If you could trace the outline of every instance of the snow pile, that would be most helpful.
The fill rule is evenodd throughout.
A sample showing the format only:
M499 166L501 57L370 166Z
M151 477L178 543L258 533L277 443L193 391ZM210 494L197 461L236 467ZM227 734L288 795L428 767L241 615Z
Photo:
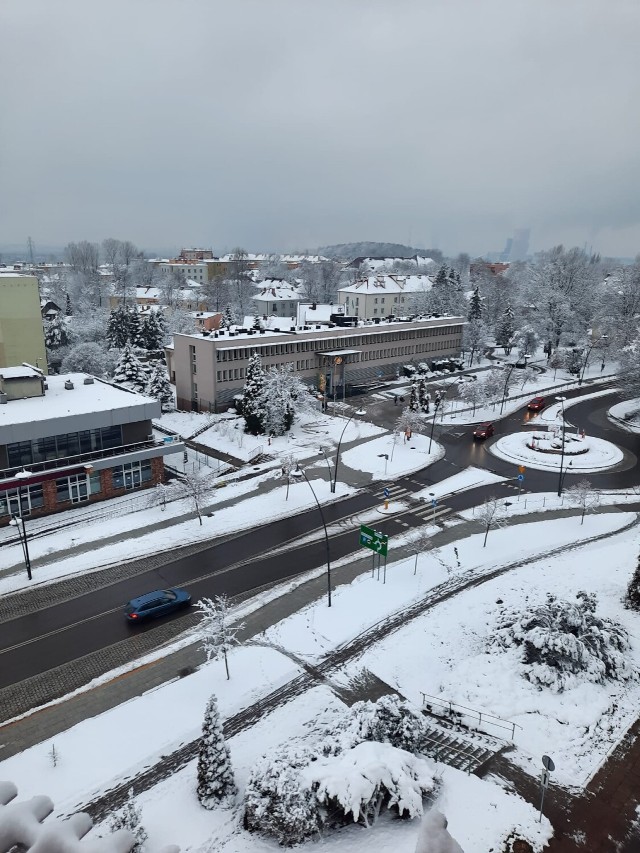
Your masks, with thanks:
M498 618L498 629L489 642L490 647L508 648L514 646L522 649L522 675L540 689L548 687L557 692L577 686L584 681L600 683L610 680L624 681L634 676L634 671L624 653L630 648L626 630L613 620L596 616L597 599L595 594L578 592L575 602L559 600L549 593L546 603L526 612L503 608Z

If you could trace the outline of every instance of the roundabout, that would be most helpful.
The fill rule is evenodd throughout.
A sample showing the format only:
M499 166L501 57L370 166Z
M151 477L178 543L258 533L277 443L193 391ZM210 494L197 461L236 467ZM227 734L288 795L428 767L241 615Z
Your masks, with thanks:
M575 473L602 471L618 466L624 459L624 452L611 442L599 438L565 433L563 450L563 441L560 431L529 430L510 434L500 438L486 449L489 453L505 461L545 471L559 471L561 467Z

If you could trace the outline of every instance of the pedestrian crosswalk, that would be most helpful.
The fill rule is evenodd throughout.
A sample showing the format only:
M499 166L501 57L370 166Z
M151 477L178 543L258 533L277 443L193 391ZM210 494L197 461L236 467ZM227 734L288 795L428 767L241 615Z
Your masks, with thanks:
M376 496L380 498L383 502L385 499L398 501L407 498L411 494L407 488L395 484L391 484L384 489L385 490L376 491ZM386 491L389 494L385 494Z
M411 510L412 514L424 519L426 521L432 521L439 522L445 516L451 513L452 509L449 507L436 507L434 512L434 508L426 504Z

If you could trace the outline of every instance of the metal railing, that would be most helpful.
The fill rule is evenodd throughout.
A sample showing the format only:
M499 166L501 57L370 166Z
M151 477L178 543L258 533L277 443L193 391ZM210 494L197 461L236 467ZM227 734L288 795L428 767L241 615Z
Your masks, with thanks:
M522 726L510 721L491 714L466 707L449 700L443 700L420 691L423 698L423 708L432 714L470 727L468 723L462 722L465 718L471 720L477 727L490 726L512 732L509 740L514 741L515 728L522 729ZM492 730L489 734L496 734Z

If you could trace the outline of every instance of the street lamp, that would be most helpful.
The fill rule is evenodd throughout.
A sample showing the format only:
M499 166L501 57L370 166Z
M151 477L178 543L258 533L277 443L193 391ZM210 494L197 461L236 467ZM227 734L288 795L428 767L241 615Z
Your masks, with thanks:
M330 489L331 493L335 493L336 489L337 477L341 445L344 435L349 424L356 415L362 415L366 412L362 409L358 409L352 414L346 422L341 433L340 438L337 445L333 479L330 479Z
M387 474L387 465L389 458L389 454L383 453L378 455L379 458L384 458L385 460L385 478Z
M563 474L562 476L563 469L565 445L565 431L564 408L564 404L566 400L566 396L556 396L556 400L561 403L562 421L561 427L562 433L561 457L560 466L558 488L558 497L561 497L563 484Z
M438 410L440 406L442 399L443 398L439 397L434 400L434 412L433 417L430 434L430 440L428 452L430 455L432 445L434 429Z
M578 384L581 385L584 377L590 354L594 347L599 343L607 339L607 335L603 334L588 347L581 371L579 375ZM604 362L604 356L603 359Z
M23 551L28 578L30 581L32 578L31 567L25 523L24 518L24 511L22 501L22 490L20 481L28 479L33 476L31 472L23 468L14 475L17 482L17 489L19 510L19 514L12 513L12 517L9 523L17 528ZM22 530L19 528L21 522Z
M500 411L500 414L502 414L508 391L508 383L511 375L516 366L516 362L510 364L510 366L507 372L504 385L503 394Z
M303 477L309 486L314 498L319 511L322 522L324 532L326 549L327 575L327 593L328 607L331 607L332 602L331 598L332 594L331 585L331 573L330 542L327 527L322 507L314 490L303 469L297 464L295 469L290 476L296 478Z

